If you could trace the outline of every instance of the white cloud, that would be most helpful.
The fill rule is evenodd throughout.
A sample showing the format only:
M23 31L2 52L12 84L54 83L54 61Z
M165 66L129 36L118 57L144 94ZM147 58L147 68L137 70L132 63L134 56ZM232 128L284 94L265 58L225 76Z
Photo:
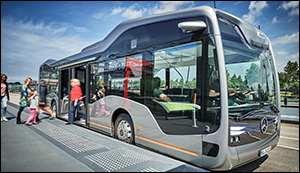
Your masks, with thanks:
M181 9L181 7L185 5L189 5L189 7L193 6L194 4L194 2L192 1L160 1L160 2L156 4L152 10L151 10L153 14L161 13L165 12L174 11L180 9Z
M279 51L275 53L276 63L277 70L278 72L282 72L284 71L284 67L285 67L288 61L295 62L297 61L299 65L299 50L297 53L293 54L289 54L288 52L284 51Z
M287 2L285 1L276 9L280 10L278 9L282 9L286 11L291 10L289 13L290 16L297 15L299 15L299 1L293 1Z
M147 13L147 9L145 8L141 8L138 3L134 3L134 4L126 8L123 8L119 6L118 7L113 9L111 15L114 15L121 14L121 16L125 18L130 19L141 17L145 14L146 11Z
M294 8L296 9L292 9L292 12L291 10L289 14L290 16L297 15L299 16L299 8Z
M118 14L122 12L123 10L123 8L119 7L118 8L114 8L112 11L112 14Z
M278 23L277 16L275 16L272 20L272 24L277 23Z
M299 32L295 33L291 34L293 35L286 35L282 37L277 38L271 41L273 45L278 44L284 44L295 43L299 43Z
M36 81L38 74L39 65L48 59L61 59L70 55L80 52L81 49L90 43L80 38L80 36L78 32L87 31L87 29L82 27L75 27L65 24L57 24L53 23L47 24L40 22L35 23L31 21L27 22L21 21L17 21L11 18L1 18L1 71L9 76L9 79L22 82L26 77L30 76Z
M299 65L299 51L295 54L290 55L290 58L292 62L293 62L297 61Z
M102 19L105 15L105 13L101 12L99 13L93 14L92 17L98 20L98 19Z
M233 5L237 5L245 1L238 1L233 4Z
M244 15L243 14L243 19L247 21L252 24L255 24L255 18L261 15L262 14L262 10L268 6L267 2L265 1L251 1L249 6L248 9L250 10L248 14Z
M289 53L286 51L280 51L276 52L276 55L287 55Z
M291 8L295 8L299 7L299 1L292 1L288 2L284 1L281 5L282 6L277 7L280 9L283 8L281 9L287 10Z
M160 1L155 4L153 8L151 7L152 8L141 7L138 2L128 7L122 7L118 6L117 8L112 9L112 13L110 14L114 15L121 14L122 17L126 18L131 19L154 14L167 12L171 11L175 11L184 8L189 8L194 6L194 2L192 1Z
M137 3L134 4L130 6L131 7L126 8L122 14L122 18L123 17L130 19L141 17L142 17L144 13L146 10L147 9L142 9L144 8L137 10L135 9L140 7L138 5Z

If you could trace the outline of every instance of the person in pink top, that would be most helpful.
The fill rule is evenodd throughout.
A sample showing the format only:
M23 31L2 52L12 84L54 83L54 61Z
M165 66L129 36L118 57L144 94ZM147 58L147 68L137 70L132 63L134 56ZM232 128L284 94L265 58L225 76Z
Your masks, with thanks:
M9 100L8 83L7 85L6 79L7 81L7 76L5 74L1 74L1 101L3 109L3 114L0 115L2 115L1 117L1 121L8 121L6 117L7 103Z
M68 123L67 121L66 125L69 125L73 123L74 119L75 111L77 110L78 117L81 118L85 119L85 114L81 109L78 102L82 100L82 92L80 86L81 85L79 80L74 78L75 79L71 79L70 85L72 86L72 90L70 91L70 95L71 107L70 112L68 118Z

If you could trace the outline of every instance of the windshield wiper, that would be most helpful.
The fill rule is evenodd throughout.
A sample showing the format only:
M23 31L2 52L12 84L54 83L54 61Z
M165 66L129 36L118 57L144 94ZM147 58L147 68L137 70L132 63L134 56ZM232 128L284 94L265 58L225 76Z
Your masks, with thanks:
M261 109L264 109L262 105L260 108L256 108L249 111L245 113L235 112L237 113L230 113L229 111L229 116L236 120L238 122L243 121L241 120L248 116L252 114L254 112L264 111ZM277 107L272 104L271 105L269 108L275 113L279 113L280 112L277 108ZM265 101L264 103L260 103L262 104L266 103Z
M273 104L269 101L263 101L259 102L261 106L266 106L270 105L270 109L275 113L279 113L280 112L276 106L273 105L275 104Z
M273 105L269 108L275 113L279 113L280 112L276 106Z
M253 109L243 114L241 113L229 113L229 116L233 117L237 122L239 122L244 118L248 116L254 112L255 112L262 109L263 108L255 108L257 109Z

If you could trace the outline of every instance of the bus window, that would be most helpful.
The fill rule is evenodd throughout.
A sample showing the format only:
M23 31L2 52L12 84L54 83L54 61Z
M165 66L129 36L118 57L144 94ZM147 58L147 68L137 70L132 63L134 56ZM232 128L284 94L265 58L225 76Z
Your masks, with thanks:
M91 65L90 82L90 91L89 102L91 103L96 101L100 99L100 98L97 93L99 89L100 83L101 81L105 82L104 79L104 63L96 63Z
M40 70L40 80L42 80L46 81L48 92L47 94L51 92L55 92L53 93L58 94L58 82L59 74L58 70L54 70L56 69L50 67L46 65L44 65ZM38 81L35 81L31 83L32 87L34 87L35 90L38 90Z
M202 133L201 119L201 101L196 99L197 95L201 99L201 92L197 92L196 86L197 84L197 69L197 64L198 58L201 58L202 54L202 41L199 41L177 46L158 50L154 52L154 67L153 69L154 79L157 78L161 79L161 83L159 89L165 93L169 99L168 101L163 101L155 97L153 101L153 106L149 106L155 117L163 131L168 134L198 134ZM174 128L170 127L174 126Z

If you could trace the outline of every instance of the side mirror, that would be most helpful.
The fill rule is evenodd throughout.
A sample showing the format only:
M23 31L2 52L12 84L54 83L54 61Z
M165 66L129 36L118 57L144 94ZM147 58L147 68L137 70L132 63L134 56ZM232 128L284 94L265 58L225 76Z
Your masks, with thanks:
M182 29L182 32L185 33L189 33L197 31L203 29L207 27L205 22L201 21L189 21L187 22L182 22L178 23L178 28Z

